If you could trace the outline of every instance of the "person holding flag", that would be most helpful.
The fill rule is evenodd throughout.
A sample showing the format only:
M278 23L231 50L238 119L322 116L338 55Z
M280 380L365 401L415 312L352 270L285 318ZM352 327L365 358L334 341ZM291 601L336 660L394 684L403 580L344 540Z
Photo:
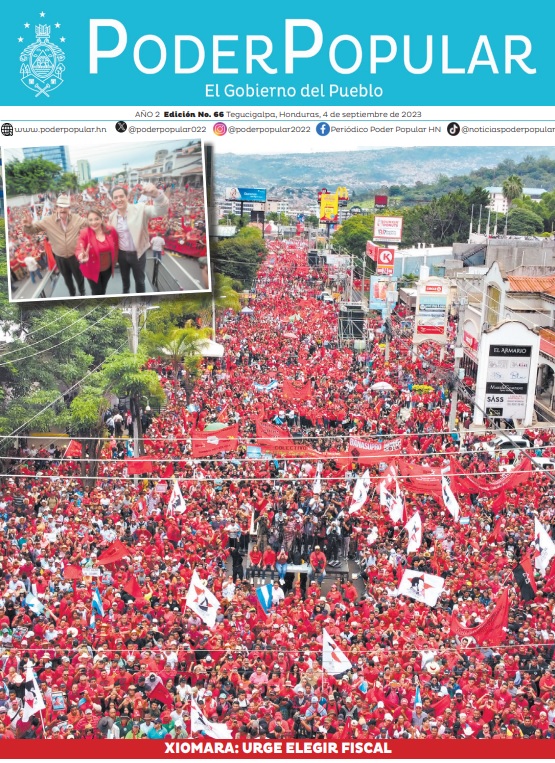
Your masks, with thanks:
M322 669L331 675L336 676L344 673L348 671L352 668L352 664L345 654L337 645L325 627L322 631Z
M24 700L22 716L22 721L27 722L32 717L46 709L44 699L40 691L33 668L33 664L29 661L27 664L24 688Z
M96 626L96 616L104 617L104 609L103 604L98 587L94 588L91 604L91 614L89 627L93 630Z

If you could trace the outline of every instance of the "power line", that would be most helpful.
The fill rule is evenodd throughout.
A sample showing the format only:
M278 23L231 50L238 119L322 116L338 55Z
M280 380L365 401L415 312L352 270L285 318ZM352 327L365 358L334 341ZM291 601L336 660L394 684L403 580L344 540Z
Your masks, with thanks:
M100 306L97 304L90 312L80 317L75 321L56 332L35 342L28 344L23 340L23 346L5 353L0 353L0 360L1 360L10 355L16 353L26 351L30 348L47 340L51 339L61 333L66 331L80 321L85 319ZM67 315L71 311L68 311Z
M9 438L17 434L20 430L25 428L35 419L44 413L44 412L64 398L67 394L77 387L87 378L100 368L110 357L120 351L127 342L123 342L122 344L105 358L96 366L86 373L84 377L75 383L62 394L45 406L44 408L23 424L18 427L9 435L2 436L0 439L0 444Z
M17 360L28 360L46 352L50 352L62 345L74 340L81 335L100 323L112 314L112 313L119 308L114 307L105 315L95 322L88 325L85 329L55 345L44 349L27 356L24 358L19 358L12 362L17 362ZM7 363L0 363L0 368L13 364L11 361Z

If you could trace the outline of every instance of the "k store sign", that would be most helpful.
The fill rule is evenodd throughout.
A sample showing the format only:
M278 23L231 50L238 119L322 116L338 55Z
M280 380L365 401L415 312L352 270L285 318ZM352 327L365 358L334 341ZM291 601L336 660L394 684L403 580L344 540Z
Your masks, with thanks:
M394 267L395 250L391 248L380 248L378 251L376 265L376 275L393 275Z

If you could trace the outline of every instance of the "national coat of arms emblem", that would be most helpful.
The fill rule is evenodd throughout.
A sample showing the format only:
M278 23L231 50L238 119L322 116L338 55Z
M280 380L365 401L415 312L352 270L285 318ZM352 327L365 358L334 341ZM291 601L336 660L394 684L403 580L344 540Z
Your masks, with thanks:
M35 97L44 96L49 97L51 91L59 87L63 82L63 78L65 54L61 48L50 41L51 33L51 26L47 24L37 24L35 28L36 40L25 48L20 54L21 68L20 67L21 80L24 85L35 92Z

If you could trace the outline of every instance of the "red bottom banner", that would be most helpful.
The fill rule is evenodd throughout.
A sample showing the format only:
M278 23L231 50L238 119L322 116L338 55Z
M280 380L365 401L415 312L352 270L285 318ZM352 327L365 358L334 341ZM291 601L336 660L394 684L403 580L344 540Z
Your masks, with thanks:
M0 739L0 755L3 760L10 759L157 759L186 757L200 760L235 759L258 759L263 760L296 759L315 756L323 760L361 760L379 757L408 760L435 759L555 759L555 740L525 739L467 740L400 740L394 739L358 740L310 740L306 739L262 740L219 740L195 738L187 740L125 740L127 744L118 744L116 740L12 740Z

